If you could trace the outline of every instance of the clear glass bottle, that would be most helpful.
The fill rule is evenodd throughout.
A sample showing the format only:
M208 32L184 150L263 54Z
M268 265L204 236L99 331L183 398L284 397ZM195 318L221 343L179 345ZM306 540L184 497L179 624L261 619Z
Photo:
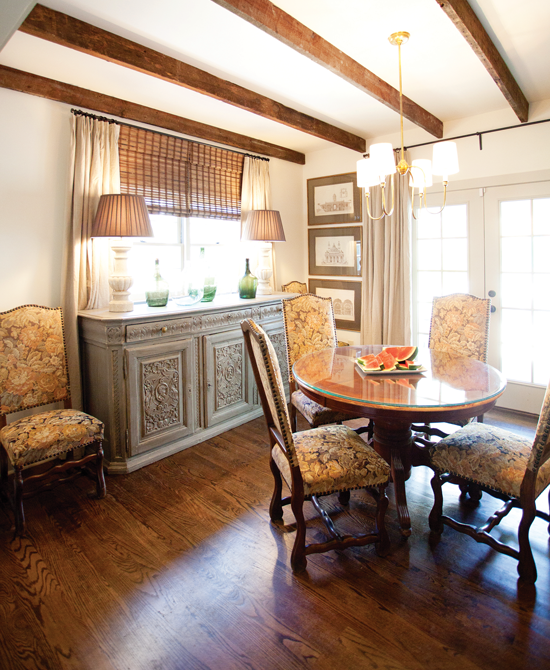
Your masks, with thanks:
M153 278L145 293L147 305L151 307L161 307L167 305L169 294L169 287L168 282L164 281L160 273L159 259L155 259L155 268Z
M249 259L246 259L245 275L241 279L239 282L239 294L240 298L250 299L256 297L256 292L258 280L250 271L249 264Z
M201 302L210 302L214 299L217 289L215 277L211 267L207 263L205 257L205 251L204 247L201 247L200 252L200 260L204 274L204 294Z

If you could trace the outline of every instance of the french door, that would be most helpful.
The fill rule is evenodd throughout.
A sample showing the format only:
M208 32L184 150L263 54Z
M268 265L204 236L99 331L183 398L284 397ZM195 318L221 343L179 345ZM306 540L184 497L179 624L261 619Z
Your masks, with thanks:
M550 332L550 181L534 183L464 190L449 194L446 207L441 214L423 212L413 224L413 293L414 297L413 326L417 344L427 345L433 296L456 292L466 292L479 296L490 296L492 302L488 362L502 371L508 380L507 390L499 400L498 405L538 415L550 374L550 357L542 350ZM429 203L441 196L434 194L428 197Z

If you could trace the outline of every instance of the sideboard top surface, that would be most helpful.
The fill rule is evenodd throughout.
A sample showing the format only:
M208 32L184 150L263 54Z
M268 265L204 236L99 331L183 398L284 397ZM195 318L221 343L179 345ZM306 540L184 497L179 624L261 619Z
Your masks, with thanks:
M196 316L207 313L237 308L256 307L267 304L280 302L281 299L292 297L296 294L286 293L273 293L273 294L259 296L253 299L241 299L235 294L226 294L216 297L211 303L201 303L188 307L180 307L171 299L166 307L149 307L144 303L138 303L134 305L134 310L130 312L111 312L107 309L91 310L82 310L78 312L79 317L104 322L129 323L146 319L160 319L177 317Z

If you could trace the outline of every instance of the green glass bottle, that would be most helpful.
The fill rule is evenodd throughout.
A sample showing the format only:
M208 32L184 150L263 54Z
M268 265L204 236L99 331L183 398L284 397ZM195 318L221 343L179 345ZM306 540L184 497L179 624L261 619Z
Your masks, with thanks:
M241 279L239 282L239 294L240 298L251 299L256 297L256 292L258 280L250 271L249 264L249 259L246 259L245 275Z
M169 294L169 287L168 282L164 281L160 273L159 259L155 259L155 269L152 281L145 294L148 307L161 307L167 305Z
M204 271L204 294L201 302L210 302L214 299L217 289L215 277L210 266L206 263L205 254L205 249L201 246L200 253L200 259L203 271Z

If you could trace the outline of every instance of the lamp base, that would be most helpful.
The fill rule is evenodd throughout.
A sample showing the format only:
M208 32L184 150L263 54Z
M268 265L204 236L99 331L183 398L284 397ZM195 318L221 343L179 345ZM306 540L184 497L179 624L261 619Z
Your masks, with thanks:
M271 265L271 249L272 247L270 242L263 244L261 250L260 264L256 270L256 274L258 278L258 284L256 292L256 295L270 295L273 293L270 281L273 274L273 271Z
M133 311L134 307L133 301L129 299L130 294L129 290L133 284L133 280L132 276L127 274L127 262L128 252L132 248L121 240L112 244L112 249L114 253L114 272L109 278L109 284L112 291L112 297L109 303L109 312L128 312Z

